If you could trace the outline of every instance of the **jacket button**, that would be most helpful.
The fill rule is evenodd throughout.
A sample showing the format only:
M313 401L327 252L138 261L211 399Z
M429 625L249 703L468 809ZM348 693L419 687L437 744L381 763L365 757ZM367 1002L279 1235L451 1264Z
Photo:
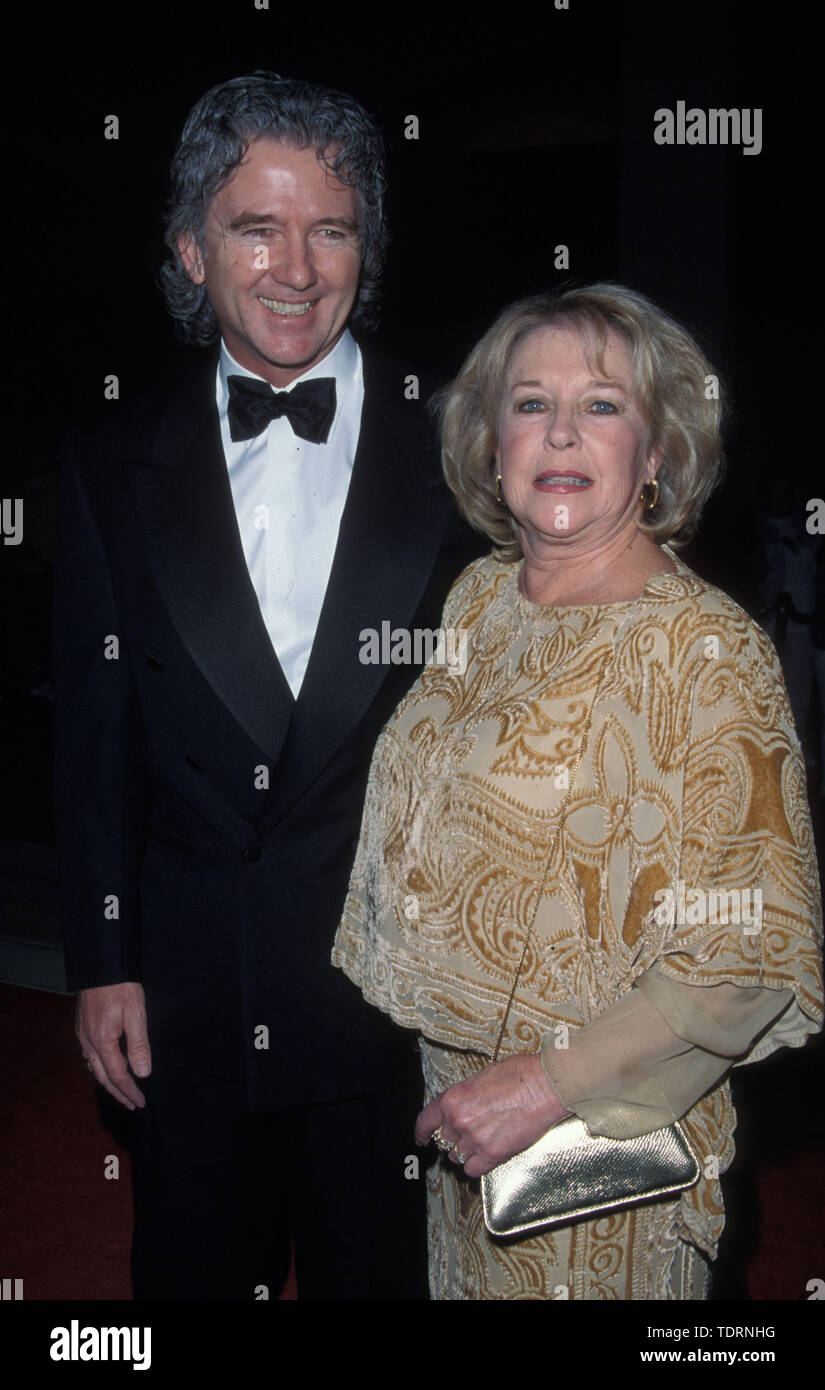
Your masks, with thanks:
M198 771L204 770L204 765L198 759L191 755L187 755L185 761L189 766Z
M262 851L258 845L249 847L243 851L243 860L247 863L256 863L261 859Z
M163 670L163 666L162 662L152 655L147 655L146 660L148 666L154 671L159 671Z

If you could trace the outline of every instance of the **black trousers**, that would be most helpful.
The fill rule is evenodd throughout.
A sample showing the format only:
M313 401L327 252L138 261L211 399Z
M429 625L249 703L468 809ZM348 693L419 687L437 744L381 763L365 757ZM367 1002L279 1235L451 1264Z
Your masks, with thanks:
M247 1112L243 1086L156 1064L150 1077L140 1083L148 1102L134 1117L133 1176L135 1212L132 1269L135 1299L246 1300L277 1296L287 1277L293 1243L299 1299L323 1300L419 1300L427 1298L425 1187L423 1159L413 1140L414 1121L422 1103L421 1082L367 1097L258 1115Z

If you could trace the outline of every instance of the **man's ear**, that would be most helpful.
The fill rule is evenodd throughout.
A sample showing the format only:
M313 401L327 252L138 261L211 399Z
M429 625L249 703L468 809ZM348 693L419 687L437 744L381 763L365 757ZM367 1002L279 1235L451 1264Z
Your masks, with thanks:
M201 249L191 231L187 231L178 238L178 250L185 270L190 279L197 285L202 284L205 279L205 272L203 254Z

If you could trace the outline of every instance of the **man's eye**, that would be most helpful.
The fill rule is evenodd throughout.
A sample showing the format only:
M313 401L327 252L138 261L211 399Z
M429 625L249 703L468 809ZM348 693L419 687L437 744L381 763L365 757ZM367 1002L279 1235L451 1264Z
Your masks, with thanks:
M320 229L322 238L327 241L338 241L346 239L347 233L340 228L332 227Z
M591 404L590 408L594 413L603 415L617 413L617 406L612 402L604 400L597 400Z

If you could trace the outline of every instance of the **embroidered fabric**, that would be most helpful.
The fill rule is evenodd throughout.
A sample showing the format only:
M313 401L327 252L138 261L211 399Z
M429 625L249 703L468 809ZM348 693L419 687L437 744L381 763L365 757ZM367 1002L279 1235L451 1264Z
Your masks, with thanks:
M542 1052L563 1096L587 1123L637 1125L636 1134L663 1123L651 1110L678 1112L694 1149L723 1173L733 1155L734 1116L724 1075L734 1060L755 1060L781 1045L800 1046L822 1023L821 908L803 764L778 661L770 642L741 609L669 553L677 572L653 574L620 641L599 698L501 1050ZM575 756L600 670L632 602L550 609L531 604L518 593L518 566L486 557L465 570L449 595L441 625L463 632L466 668L430 662L381 735L374 755L356 861L333 956L369 1000L437 1047L489 1060L564 798L570 760ZM645 1010L659 1040L634 1055L629 1034L617 1054L617 1072L584 1075L588 1034L610 1026L609 1010ZM718 1179L705 1175L675 1204L677 1236L713 1256L724 1220ZM567 1028L571 1055L547 1057L546 1040ZM640 1047L645 1014L637 1015Z

